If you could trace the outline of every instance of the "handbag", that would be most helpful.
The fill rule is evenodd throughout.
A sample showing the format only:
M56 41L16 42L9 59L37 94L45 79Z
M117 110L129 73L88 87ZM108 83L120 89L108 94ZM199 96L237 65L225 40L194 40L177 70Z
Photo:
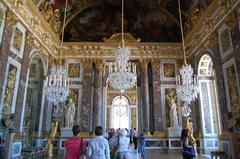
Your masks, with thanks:
M183 151L182 152L183 156L191 157L195 158L196 157L196 153L194 148L192 147L183 147Z

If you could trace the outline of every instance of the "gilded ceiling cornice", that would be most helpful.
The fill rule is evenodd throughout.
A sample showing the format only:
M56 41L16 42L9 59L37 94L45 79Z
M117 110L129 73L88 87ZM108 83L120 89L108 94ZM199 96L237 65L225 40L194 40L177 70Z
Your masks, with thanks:
M57 48L59 47L60 41L58 35L55 34L52 30L49 25L44 19L35 5L32 0L2 0L2 1L9 9L16 17L16 19L19 19L28 30L29 32L33 34L34 39L38 41L43 48L54 57L59 54L58 53Z
M115 59L115 49L119 46L120 42L113 42L109 40L106 41L108 42L70 42L64 43L64 52L63 54L64 58L77 58L96 59L94 58L101 59L105 59L110 60ZM134 41L126 43L126 46L130 47L131 51L131 55L130 58L131 60L142 59L150 59L171 58L182 58L182 54L181 45L180 43L157 43L139 42L137 41L133 42Z
M231 13L238 5L240 2L239 0L224 0L226 1L220 0L214 0L211 4L206 10L202 17L199 19L197 23L190 32L186 35L186 41L187 55L188 57L195 53L202 45L204 41L208 40L211 35L215 30Z
M91 58L110 59L114 59L115 57L115 50L119 44L120 43L64 43L64 58ZM177 43L176 44L170 43L128 43L130 44L125 44L130 47L131 51L131 54L130 59L135 60L135 59L144 58L150 58L148 59L157 58L181 58L182 56L181 44Z

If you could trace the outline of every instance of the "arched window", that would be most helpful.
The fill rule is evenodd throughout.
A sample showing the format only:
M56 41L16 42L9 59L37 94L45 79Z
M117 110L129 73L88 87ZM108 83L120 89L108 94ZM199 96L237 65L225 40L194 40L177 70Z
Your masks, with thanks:
M216 89L214 73L213 67L213 63L211 57L206 54L201 57L201 58L199 62L198 71L199 78L200 96L201 116L202 120L202 124L203 134L205 137L208 136L216 136L218 133L218 113L217 102Z
M113 124L115 129L120 128L129 128L129 104L127 99L123 96L117 96L113 101L112 105L113 107Z

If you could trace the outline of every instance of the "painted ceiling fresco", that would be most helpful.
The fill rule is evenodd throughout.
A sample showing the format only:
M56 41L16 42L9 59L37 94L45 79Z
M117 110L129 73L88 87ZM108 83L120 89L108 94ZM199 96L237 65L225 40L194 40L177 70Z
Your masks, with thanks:
M154 42L152 41L164 42L175 42L180 40L180 33L178 25L171 16L166 13L157 6L152 5L150 6L140 2L132 0L127 2L126 7L124 22L125 26L124 32L131 33L135 38L139 38L143 41ZM67 25L65 35L65 41L103 41L104 37L108 38L113 34L121 31L121 4L115 3L103 2L105 3L100 3L85 9L81 12Z
M177 42L181 41L178 13L178 9L177 0L125 0L124 27L125 27L124 32L130 33L136 38L140 38L142 42ZM103 41L104 38L109 38L113 34L121 31L121 0L69 0L67 18L68 23L65 30L65 41L74 42L98 42ZM182 0L181 2L183 14L193 8L206 8L210 4L212 0ZM62 8L62 13L65 4L65 0L50 0L54 8ZM46 0L41 3L46 3ZM182 18L186 19L187 17Z

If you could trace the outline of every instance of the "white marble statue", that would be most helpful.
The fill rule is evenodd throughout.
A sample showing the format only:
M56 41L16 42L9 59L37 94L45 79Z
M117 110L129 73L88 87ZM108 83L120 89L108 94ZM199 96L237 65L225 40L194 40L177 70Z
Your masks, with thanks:
M65 123L65 127L72 128L74 123L75 111L75 105L72 99L69 99L69 103L66 108L67 110L66 109L66 113L65 120L66 118Z
M174 92L172 91L170 91L167 96L167 97L169 104L169 113L170 123L170 127L177 127L179 126L178 119L177 106L175 102L176 96Z
M170 117L170 126L173 127L178 127L179 126L178 121L177 106L174 100L171 100L170 107L170 113L169 111Z

